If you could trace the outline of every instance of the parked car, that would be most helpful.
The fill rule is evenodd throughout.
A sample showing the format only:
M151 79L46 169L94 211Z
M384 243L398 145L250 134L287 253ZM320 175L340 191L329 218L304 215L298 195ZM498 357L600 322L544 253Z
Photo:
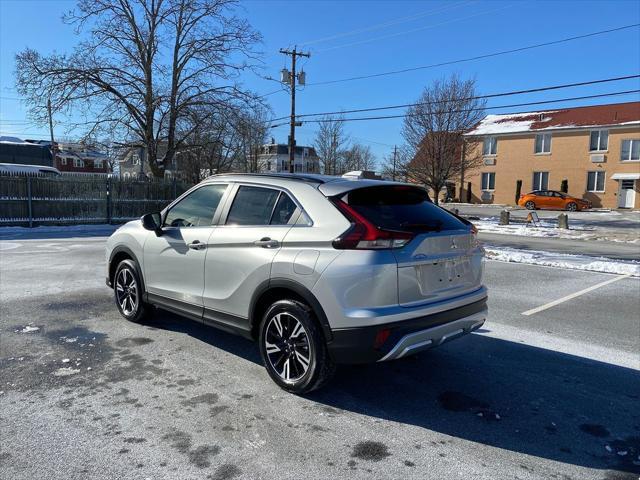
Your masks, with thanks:
M565 193L551 190L537 190L529 193L520 195L518 205L526 208L530 210L541 209L567 210L570 211L579 211L592 208L591 202L571 196Z
M107 284L114 289L115 303L122 317L136 322L148 319L154 305L257 341L267 372L280 387L290 392L304 393L323 386L339 363L360 363L393 360L419 352L478 329L487 317L487 288L482 284L484 250L477 242L475 227L432 203L426 191L414 185L374 180L298 174L230 174L212 176L185 193L161 212L148 214L119 228L107 241Z

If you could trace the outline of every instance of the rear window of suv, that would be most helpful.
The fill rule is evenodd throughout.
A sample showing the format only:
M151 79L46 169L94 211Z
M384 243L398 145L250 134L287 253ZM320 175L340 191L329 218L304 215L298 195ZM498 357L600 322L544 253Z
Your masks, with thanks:
M353 190L344 195L341 199L372 223L381 229L418 232L469 229L468 225L445 210L433 204L425 190L417 187L400 185L398 186L389 186L369 187Z

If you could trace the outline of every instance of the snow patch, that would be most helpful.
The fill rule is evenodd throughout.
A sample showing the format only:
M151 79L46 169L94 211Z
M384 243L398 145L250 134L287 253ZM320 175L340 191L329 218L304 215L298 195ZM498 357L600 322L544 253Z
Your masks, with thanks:
M23 333L32 333L40 330L40 328L35 326L29 325L28 325L23 328L19 330L16 330L16 332Z
M79 369L75 369L71 367L61 367L54 372L53 375L58 377L67 376L73 375L78 373L81 371Z
M583 270L604 273L608 273L640 277L640 262L633 261L615 260L603 257L596 257L584 255L576 255L530 250L524 251L506 247L502 248L492 247L485 247L488 258L494 260L513 263L521 263L554 267L568 269Z

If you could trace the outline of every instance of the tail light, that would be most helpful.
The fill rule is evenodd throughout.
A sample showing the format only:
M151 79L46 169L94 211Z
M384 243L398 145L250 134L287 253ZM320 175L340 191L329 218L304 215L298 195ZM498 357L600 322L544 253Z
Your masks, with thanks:
M333 241L333 247L337 249L363 249L367 250L376 249L383 249L400 248L404 246L412 240L415 235L409 232L388 230L378 228L351 207L340 199L334 198L330 200L351 223L351 227L340 236Z

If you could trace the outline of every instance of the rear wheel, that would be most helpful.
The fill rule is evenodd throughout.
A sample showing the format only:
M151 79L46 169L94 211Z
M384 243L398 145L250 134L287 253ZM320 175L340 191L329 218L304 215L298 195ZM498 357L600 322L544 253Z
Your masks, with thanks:
M113 280L114 294L117 307L121 315L127 320L138 323L149 320L152 313L152 306L143 302L142 297L143 292L137 263L132 260L123 260L116 269Z
M566 205L566 210L571 211L577 211L578 207L576 203L575 202L571 202Z
M527 208L529 210L535 210L535 203L532 201L527 201L525 204L525 208Z
M295 300L281 300L272 304L268 309L261 322L259 343L261 355L266 369L272 379L282 388L287 391L298 394L306 393L321 387L331 378L335 369L334 364L329 355L324 337L309 307L303 303Z

